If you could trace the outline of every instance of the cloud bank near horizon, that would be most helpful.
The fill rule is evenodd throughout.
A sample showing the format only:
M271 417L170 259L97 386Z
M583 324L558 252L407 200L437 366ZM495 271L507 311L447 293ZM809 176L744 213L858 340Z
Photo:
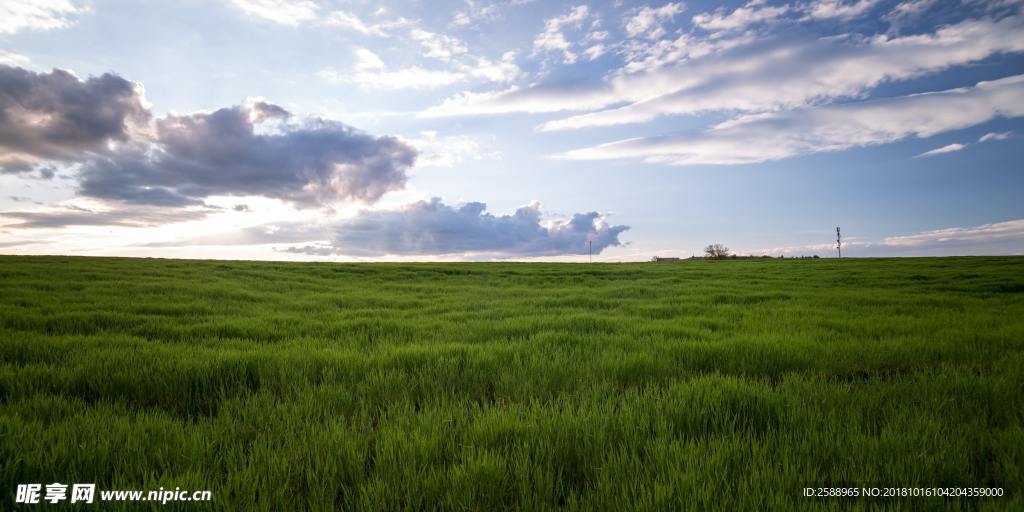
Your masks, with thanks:
M282 249L288 252L322 255L341 254L351 256L360 256L458 254L509 257L527 257L588 254L591 249L598 255L607 248L625 245L618 238L629 226L609 224L605 216L597 212L578 213L566 219L543 222L540 202L524 206L507 215L495 215L487 212L485 203L471 202L457 206L447 205L438 197L426 201L420 201L392 210L367 210L330 228L332 239L328 245L308 245Z

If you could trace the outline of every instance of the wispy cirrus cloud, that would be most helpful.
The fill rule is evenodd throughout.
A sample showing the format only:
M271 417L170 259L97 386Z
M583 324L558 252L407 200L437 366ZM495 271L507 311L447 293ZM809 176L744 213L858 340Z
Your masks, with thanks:
M899 37L819 39L811 42L762 44L754 48L742 48L714 59L660 70L634 77L618 77L612 80L608 98L631 102L626 106L584 114L545 123L540 128L547 131L647 122L659 116L689 114L711 111L761 112L792 108L834 99L858 97L882 83L910 79L959 65L983 59L997 53L1024 51L1024 18L1015 16L998 20L972 20L938 29L933 34Z
M313 0L228 0L232 5L249 15L280 24L295 26L302 22L313 20L317 18L319 13L319 7Z
M389 90L410 89L428 89L448 86L454 84L472 81L506 83L517 77L522 72L515 61L517 56L514 51L507 52L498 60L468 54L462 46L446 47L431 46L427 51L430 57L441 60L445 63L441 69L416 65L393 69L389 69L382 59L375 53L365 48L355 48L355 61L352 71L347 72L329 68L318 71L315 76L326 81L336 83L352 83L369 88Z
M50 207L33 211L0 211L0 219L9 219L15 222L0 222L0 226L11 229L59 229L71 226L113 226L146 228L176 222L180 222L203 219L213 210L202 208L183 209L179 208L125 207L98 209L62 206L60 207Z
M368 22L353 13L337 10L329 13L323 20L323 25L349 29L363 35L382 37L390 37L393 30L409 26L413 24L413 22L403 17L395 18L397 19L374 22Z
M49 30L67 27L73 24L80 15L88 10L79 3L68 0L33 0L31 1L8 1L0 2L0 33L12 34L24 30Z
M794 108L846 98L859 98L882 83L914 79L955 66L976 62L1000 53L1024 51L1024 18L1016 14L999 19L975 19L937 28L934 32L910 36L849 36L796 40L780 37L765 39L745 33L713 40L696 40L687 34L659 45L656 51L637 52L633 61L599 82L546 83L503 91L459 93L422 112L425 117L523 112L591 111L544 123L538 129L548 131L648 122L660 116L692 114L717 111L764 112ZM648 56L653 60L643 65L635 64ZM602 109L625 102L624 106Z
M390 37L393 31L410 26L416 23L404 17L383 20L380 15L374 19L361 16L354 12L342 10L324 10L320 4L312 0L228 0L229 3L241 11L255 18L283 25L295 27L302 25L316 25L350 30L363 36ZM378 10L378 14L385 14L386 11Z
M916 156L915 158L927 157L939 155L959 151L967 147L967 145L958 143L954 143L931 150L927 151Z
M1012 135L1012 132L1006 131L1008 132L991 132L987 133L980 137L978 142L982 143L990 141L1001 141L1009 139Z
M818 0L808 3L803 6L808 18L815 19L851 18L863 15L879 4L880 0Z
M31 60L28 56L14 52L0 50L0 65L19 66L26 66Z
M333 69L325 69L316 73L318 77L329 82L346 83L352 83L372 88L379 89L434 88L454 84L462 81L466 78L463 74L451 71L430 69L419 66L412 66L395 70L387 70L385 64L377 54L365 48L356 48L354 52L356 59L353 71L349 73L337 71Z
M915 247L940 244L952 244L968 242L988 242L1011 241L1024 242L1024 220L1013 220L970 227L959 227L930 230L914 234L890 236L883 239L882 243L891 246L904 246Z
M919 154L915 158L935 156L955 152L960 151L972 145L968 143L953 143ZM1001 141L1009 139L1013 132L990 132L981 136L978 140L976 144L986 143L992 141Z
M971 255L1003 255L1024 254L1024 219L1019 219L965 227L953 227L920 231L916 233L887 236L881 239L871 239L860 237L854 237L843 243L843 255L857 257L888 256ZM749 252L757 254L796 256L813 254L830 255L835 254L835 242L829 243L784 246L758 249ZM822 232L823 237L828 236L827 232Z
M582 160L627 158L674 165L712 164L717 165L757 163L805 154L833 151L892 142L910 137L926 138L939 133L973 126L995 118L1024 116L1024 74L945 91L827 106L803 108L785 112L748 115L722 123L700 134L628 139L567 152L561 157Z
M702 13L692 17L692 21L695 26L708 31L727 30L741 30L755 24L773 21L788 13L791 9L789 4L776 6L766 5L763 0L754 0L742 6L737 8L730 12L722 8L717 9L714 13Z
M401 139L418 150L418 157L416 163L416 168L451 167L465 161L480 161L486 159L495 159L501 156L500 152L481 142L478 137L467 135L441 135L431 130L423 130L415 137Z

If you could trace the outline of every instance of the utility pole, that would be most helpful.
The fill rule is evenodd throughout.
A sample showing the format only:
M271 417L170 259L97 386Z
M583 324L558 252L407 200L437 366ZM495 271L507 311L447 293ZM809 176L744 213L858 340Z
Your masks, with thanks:
M837 241L837 245L838 257L840 258L842 257L841 252L841 240L840 227L836 226Z

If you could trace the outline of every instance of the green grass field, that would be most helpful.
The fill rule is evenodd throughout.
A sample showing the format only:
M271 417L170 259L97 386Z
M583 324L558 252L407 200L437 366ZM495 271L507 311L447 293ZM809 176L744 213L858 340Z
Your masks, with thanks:
M96 482L98 489L210 489L213 504L180 503L150 507L163 510L624 510L844 508L1023 509L1024 498L1024 258L980 258L702 261L652 264L320 264L44 257L0 257L0 484L6 494L0 509L14 508L14 487L26 482ZM805 498L804 487L849 486L1003 487L1002 498Z

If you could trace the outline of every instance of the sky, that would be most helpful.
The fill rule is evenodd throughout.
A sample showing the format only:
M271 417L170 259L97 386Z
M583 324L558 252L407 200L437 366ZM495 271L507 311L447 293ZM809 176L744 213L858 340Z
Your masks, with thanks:
M844 256L1024 255L1024 0L863 0L687 2L255 0L192 1L0 0L0 254L48 254L325 261L498 260L643 261L657 255L690 257L712 242L724 244L738 254L835 257L835 228L842 227Z

